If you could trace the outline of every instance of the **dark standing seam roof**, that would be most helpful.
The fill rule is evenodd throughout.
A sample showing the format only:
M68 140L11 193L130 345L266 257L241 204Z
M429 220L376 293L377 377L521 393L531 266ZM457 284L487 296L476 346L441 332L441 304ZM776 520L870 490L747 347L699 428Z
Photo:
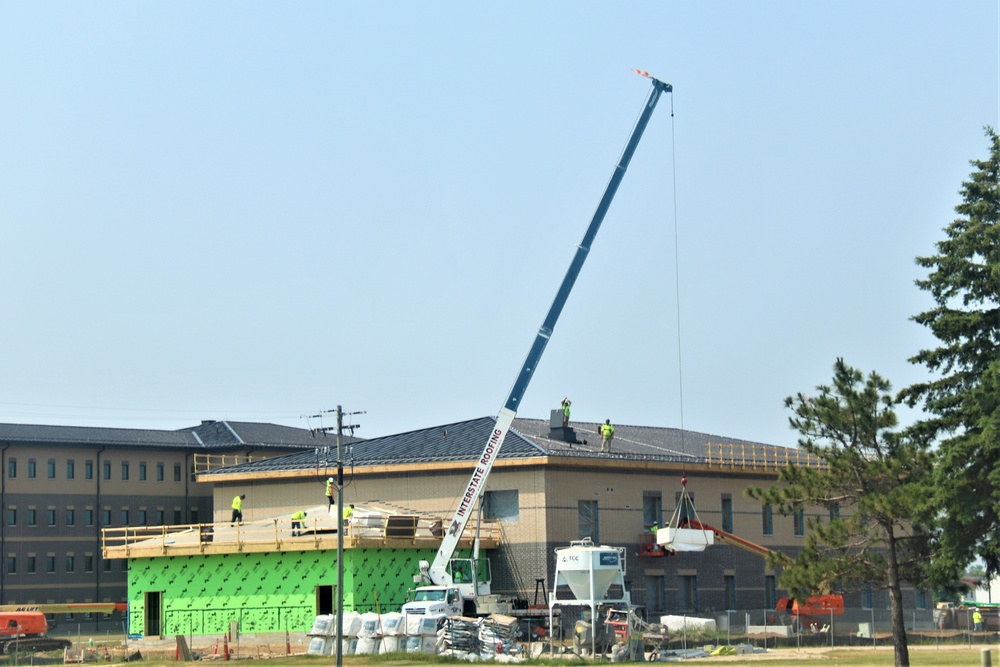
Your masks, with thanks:
M512 429L507 436L498 456L498 460L547 456L559 456L589 458L613 458L621 460L704 461L707 444L762 445L758 443L668 428L616 425L611 454L600 454L601 438L597 433L597 423L571 423L580 441L587 440L586 444L572 444L550 438L548 421L532 419L515 419ZM380 465L466 461L471 462L479 457L495 424L495 418L483 417L477 419L361 441L345 449L344 464L356 467ZM203 475L244 473L282 472L332 467L336 465L336 437L317 438L318 448L309 452L297 452L265 460L210 471Z
M350 454L345 456L345 461L356 467L395 464L460 461L470 461L479 457L495 424L495 418L484 417L477 419L356 442L350 446ZM217 474L290 471L336 466L336 436L326 438L317 438L318 447L329 447L329 451L298 452L257 462L234 466L205 473L205 475ZM515 431L510 431L497 459L506 459L545 456L545 450Z
M250 449L254 447L301 449L313 446L316 439L309 430L271 424L244 422L221 422L209 421L198 426L177 430L126 429L118 428L39 425L13 424L0 424L0 442L47 445L78 445L92 447L108 446L117 447L200 450L216 448L235 449Z

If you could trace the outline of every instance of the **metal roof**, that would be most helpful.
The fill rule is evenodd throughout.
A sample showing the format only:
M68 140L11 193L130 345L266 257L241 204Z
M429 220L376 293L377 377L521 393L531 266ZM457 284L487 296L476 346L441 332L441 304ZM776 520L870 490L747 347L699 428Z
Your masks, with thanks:
M550 456L593 458L612 458L620 460L701 461L705 458L707 445L763 445L759 443L670 428L623 425L617 425L610 455L600 453L601 437L597 433L598 423L572 422L578 442L570 443L550 437L549 423L545 420L517 418L498 456L498 460ZM360 441L345 448L344 463L355 467L438 462L473 461L480 455L495 424L493 416L481 418ZM337 459L336 437L317 438L318 446L311 451L296 452L264 460L208 471L204 475L217 475L297 471L334 467Z
M31 444L51 446L122 447L136 448L201 450L217 448L234 449L251 449L255 447L301 449L312 446L316 439L311 431L272 424L245 422L203 421L200 425L177 430L163 430L20 424L0 424L0 444Z
M472 460L479 456L495 423L495 418L483 417L477 419L359 441L351 444L343 459L356 467L379 465ZM337 453L336 436L316 439L317 446L313 451L299 452L207 472L203 475L291 471L331 467L336 465ZM545 456L545 450L520 434L513 431L508 434L498 459L506 459Z

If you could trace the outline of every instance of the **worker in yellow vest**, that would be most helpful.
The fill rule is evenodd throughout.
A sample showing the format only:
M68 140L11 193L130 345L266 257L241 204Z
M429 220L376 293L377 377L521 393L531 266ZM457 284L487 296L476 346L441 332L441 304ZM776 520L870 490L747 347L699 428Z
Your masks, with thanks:
M304 520L307 516L307 512L299 510L291 515L292 536L296 537L303 533L301 532L304 528Z
M601 453L609 453L612 439L613 439L615 430L609 419L607 419L605 423L600 426L600 432L602 436L602 442Z
M241 524L243 520L242 507L242 502L245 498L245 494L240 494L233 499L231 507L232 507L231 526L237 522Z
M564 428L568 427L569 423L571 407L571 401L565 396L561 403L562 408L563 412L563 426Z
M328 500L328 508L333 506L334 502L334 479L331 477L327 479L325 489L325 494Z

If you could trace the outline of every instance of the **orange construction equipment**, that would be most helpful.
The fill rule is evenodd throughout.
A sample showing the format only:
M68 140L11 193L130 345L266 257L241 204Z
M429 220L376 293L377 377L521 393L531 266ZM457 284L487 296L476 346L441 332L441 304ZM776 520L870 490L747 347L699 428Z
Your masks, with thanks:
M819 621L832 615L842 615L844 611L843 597L838 594L823 594L811 596L801 602L791 598L782 598L778 600L775 610L798 618L804 627L815 621ZM684 518L681 523L692 528L712 532L719 542L731 545L763 558L770 556L778 558L781 563L786 565L791 563L791 559L785 554L775 551L694 519Z

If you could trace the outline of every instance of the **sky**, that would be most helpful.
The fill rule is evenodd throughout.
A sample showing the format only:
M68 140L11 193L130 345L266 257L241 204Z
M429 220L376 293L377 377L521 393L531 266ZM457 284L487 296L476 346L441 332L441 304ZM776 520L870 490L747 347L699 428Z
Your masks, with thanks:
M601 196L650 89L631 69L643 69L674 86L660 101L520 406L519 417L546 418L565 396L573 401L573 420L682 428L727 438L794 446L784 398L831 381L835 359L886 377L898 389L928 377L907 359L936 341L910 318L932 303L913 283L924 275L913 259L935 253L975 159L987 157L984 126L1000 127L1000 1L951 2L513 2L0 2L0 311L0 422L178 430L209 419L272 422L311 429L336 423L329 411L341 404L366 439L496 414L502 407Z

